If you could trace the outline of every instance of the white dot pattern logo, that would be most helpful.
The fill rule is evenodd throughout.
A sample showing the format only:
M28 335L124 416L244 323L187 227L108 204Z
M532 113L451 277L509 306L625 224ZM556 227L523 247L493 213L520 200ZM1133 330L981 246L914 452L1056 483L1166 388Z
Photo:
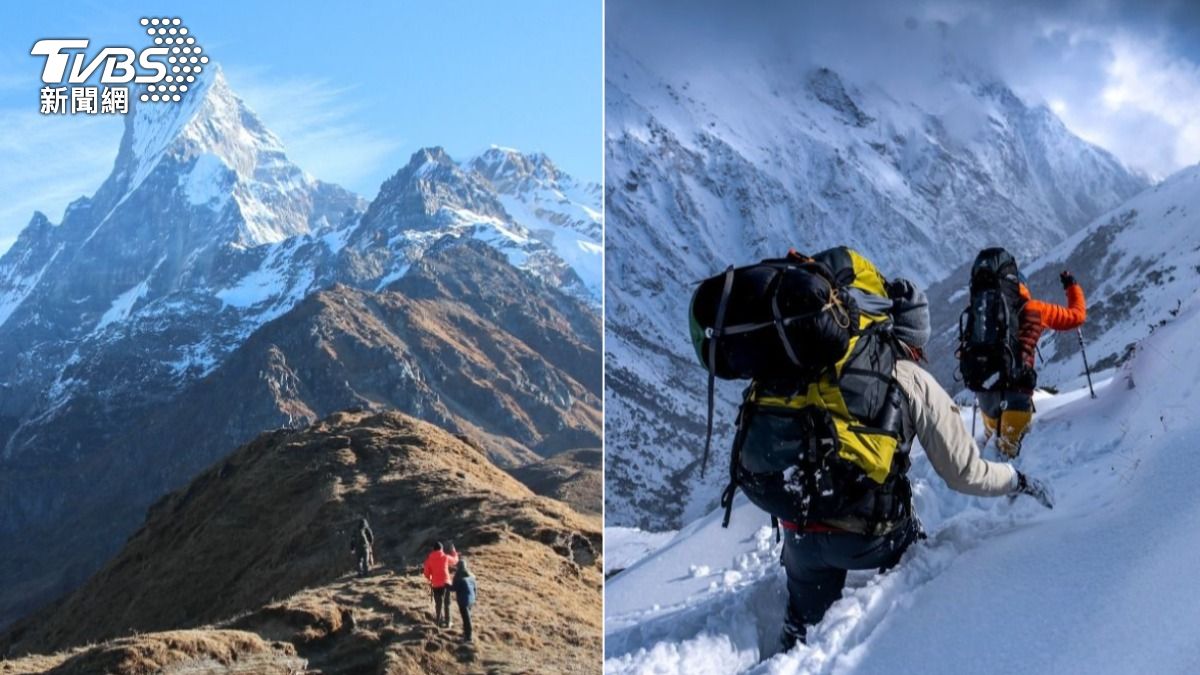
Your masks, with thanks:
M181 102L189 88L184 82L194 83L197 75L203 71L203 64L209 64L209 56L198 56L204 51L179 17L144 17L139 19L140 26L144 27L155 45L162 46L168 55L166 59L168 74L161 81L169 84L148 84L137 98L142 102Z

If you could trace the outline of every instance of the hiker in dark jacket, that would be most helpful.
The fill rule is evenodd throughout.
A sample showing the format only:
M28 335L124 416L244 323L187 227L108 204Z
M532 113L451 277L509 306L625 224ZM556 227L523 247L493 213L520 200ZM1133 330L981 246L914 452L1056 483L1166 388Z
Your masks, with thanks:
M463 623L463 641L469 642L473 640L471 610L476 598L476 582L475 578L468 569L465 560L460 558L457 564L452 586Z
M356 556L359 577L366 577L373 564L373 533L366 518L364 516L360 520L350 543L352 553Z

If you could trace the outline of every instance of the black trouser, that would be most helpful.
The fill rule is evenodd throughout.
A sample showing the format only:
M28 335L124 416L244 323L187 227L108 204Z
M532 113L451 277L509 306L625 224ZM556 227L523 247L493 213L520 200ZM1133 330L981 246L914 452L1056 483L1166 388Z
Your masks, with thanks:
M448 623L450 619L450 598L452 594L451 587L449 585L441 587L437 587L432 590L435 607L436 621L439 626L444 623Z
M471 608L466 602L462 601L457 602L459 609L463 624L463 635L465 640L472 640L472 631Z
M914 518L885 535L871 536L842 532L824 533L802 532L786 532L781 562L785 568L789 598L783 633L784 647L789 647L796 640L805 641L807 626L818 623L832 604L840 598L845 584L847 570L879 569L885 570L895 565L908 547L917 538L919 530Z
M1033 412L1034 406L1031 392L1013 390L1009 391L981 392L976 394L981 411L986 415L994 419L998 419L1004 410L1028 411Z

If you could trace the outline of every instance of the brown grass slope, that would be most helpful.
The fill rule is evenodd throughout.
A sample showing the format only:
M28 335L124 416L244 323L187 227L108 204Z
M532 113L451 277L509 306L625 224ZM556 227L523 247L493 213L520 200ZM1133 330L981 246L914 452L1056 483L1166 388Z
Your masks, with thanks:
M288 654L272 643L291 645L316 673L471 672L595 672L601 659L601 532L595 518L581 516L560 503L536 495L473 448L442 429L398 413L338 413L305 430L267 432L202 473L190 485L159 500L121 553L81 588L41 614L19 623L0 639L0 652L11 656L58 651L134 633L211 627L251 633L262 638L244 655L284 659ZM428 589L420 573L420 563L434 540L453 540L468 558L479 581L476 645L457 645L457 632L434 629ZM361 514L369 517L375 532L378 570L365 580L351 577L350 529ZM69 659L94 658L109 645L77 652ZM206 639L224 635L210 628L199 631Z
M568 504L578 512L598 516L602 514L603 488L603 453L601 449L579 449L562 452L546 459L510 470L512 474L537 494L550 497Z
M7 661L0 661L0 675L97 675L103 673L126 675L160 675L164 673L198 675L208 673L259 675L292 675L305 672L305 660L297 656L293 645L286 643L270 643L253 633L229 630L192 630L155 633L113 640L102 645L80 648L49 656L33 656Z

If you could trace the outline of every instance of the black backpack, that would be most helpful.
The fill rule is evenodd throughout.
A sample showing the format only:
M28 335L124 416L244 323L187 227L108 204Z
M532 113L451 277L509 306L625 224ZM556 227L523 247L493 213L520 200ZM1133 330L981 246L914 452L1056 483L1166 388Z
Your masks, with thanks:
M693 345L700 361L713 376L723 379L759 379L765 377L789 377L820 371L844 356L851 334L851 326L857 324L858 312L853 298L838 285L831 270L821 262L779 259L736 268L731 265L724 273L702 281L693 295L690 314Z
M703 475L711 445L715 378L727 379L794 378L814 375L831 366L844 356L853 331L859 323L859 313L853 297L838 282L828 266L811 258L766 259L759 263L742 267L729 266L725 272L702 281L694 293L689 312L691 335L697 357L709 372L707 397L708 415L706 441L702 464Z
M984 249L978 255L971 269L969 305L960 316L958 357L960 373L965 386L975 392L1031 388L1036 385L1036 372L1025 366L1021 356L1020 329L1021 315L1025 302L1019 291L1020 277L1015 258L1002 247Z
M700 283L692 302L692 336L699 360L709 372L709 436L711 440L713 378L753 380L740 407L730 462L730 481L721 497L727 525L735 492L740 488L753 503L773 517L800 524L848 515L871 527L901 520L907 515L911 495L906 478L907 445L900 428L900 391L891 377L897 353L887 281L871 262L852 249L836 247L807 258L798 254L734 269Z

